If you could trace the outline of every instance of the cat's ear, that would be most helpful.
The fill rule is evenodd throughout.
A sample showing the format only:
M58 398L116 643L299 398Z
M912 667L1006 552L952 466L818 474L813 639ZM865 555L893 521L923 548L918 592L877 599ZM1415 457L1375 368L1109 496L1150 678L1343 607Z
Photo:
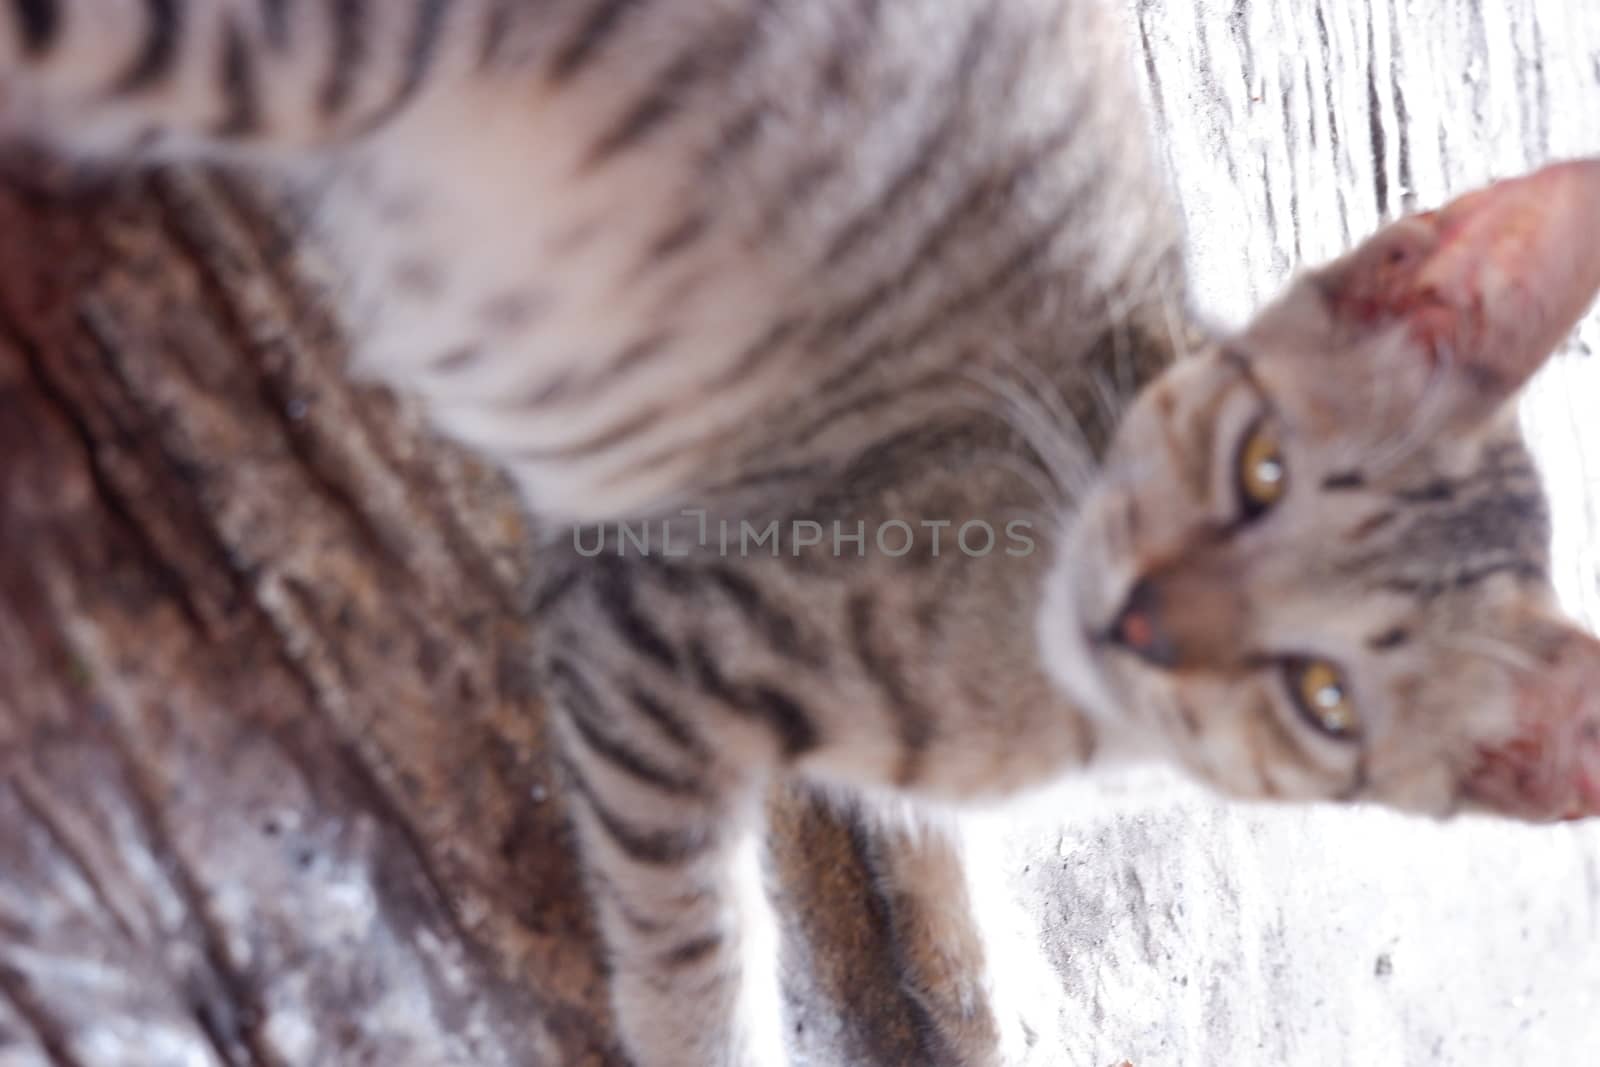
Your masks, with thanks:
M1513 712L1510 728L1477 750L1477 762L1470 773L1466 791L1479 803L1502 814L1541 821L1600 816L1600 641L1570 623L1542 614L1522 617L1514 640L1527 656L1526 662L1508 666Z
M1463 196L1437 210L1407 217L1383 228L1348 255L1310 274L1306 280L1323 299L1336 334L1351 340L1401 328L1413 343L1406 347L1452 380L1458 415L1478 416L1497 406L1529 379L1573 328L1600 290L1600 159L1556 164L1526 176L1502 181Z

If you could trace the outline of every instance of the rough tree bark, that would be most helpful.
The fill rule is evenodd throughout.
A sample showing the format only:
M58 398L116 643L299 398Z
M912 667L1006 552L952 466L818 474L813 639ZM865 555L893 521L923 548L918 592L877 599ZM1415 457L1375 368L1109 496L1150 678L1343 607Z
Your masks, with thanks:
M0 180L0 1067L612 1065L600 965L549 773L539 697L530 687L522 611L529 539L517 507L497 475L426 434L412 409L343 379L331 284L292 236L283 205L265 192L193 172L75 189L35 164ZM1600 19L1571 12L1544 29L1531 1L1484 18L1479 5L1142 3L1129 4L1200 251L1203 294L1233 315L1300 259L1324 256L1385 214L1562 151L1594 151ZM1293 902L1316 862L1304 841L1369 845L1373 824L1240 817L1185 802L1133 820L1098 820L1016 845L1018 891L1049 924L1066 991L1101 1040L1082 1062L1151 1053L1154 1062L1212 1063L1251 1048L1266 1062L1370 1061L1376 1048L1469 1063L1552 1046L1501 1034L1546 1018L1588 1018L1586 1005L1517 1006L1476 1045L1456 1032L1385 1046L1270 1017L1275 996L1309 1009L1320 985L1289 992L1284 976L1352 953L1375 982L1406 975L1409 957L1371 952L1383 930L1308 942L1302 925L1334 906L1327 894ZM781 808L794 877L826 878L839 907L804 932L861 946L811 992L813 1030L838 1026L828 1004L882 995L883 906L864 890L864 857L848 829L796 801ZM1528 886L1545 871L1586 872L1597 889L1520 915L1525 953L1482 950L1500 968L1542 952L1572 981L1600 978L1592 958L1600 850L1595 834L1567 845L1479 834L1481 864L1446 862L1452 880L1499 872L1498 844L1516 841ZM889 1004L872 1015L897 1022L858 1046L913 1049L914 1010ZM1326 864L1327 885L1348 889L1360 858ZM1260 874L1266 852L1294 855L1286 876ZM1436 838L1382 826L1396 850ZM1550 930L1579 943L1573 964ZM1366 995L1340 986L1340 1010ZM1232 1015L1221 1030L1197 1012ZM1210 924L1239 942L1194 933Z
M77 189L35 165L0 188L0 613L0 1065L82 1065L596 1065L615 1062L599 964L551 770L522 609L530 532L502 479L434 438L392 397L350 385L318 266L284 226L285 208L264 191L225 176L181 172ZM837 879L841 907L806 931L866 944L885 936L851 832L797 797L778 809L798 854L830 857L791 874ZM877 953L862 951L857 973L819 975L813 999L898 994ZM902 1022L867 1038L887 1049L911 1047L911 1016L891 1004L873 1016Z
M523 533L516 508L492 474L425 438L404 409L346 384L324 295L261 196L211 177L175 175L71 194L8 183L0 200L0 712L0 1062L80 1064L575 1064L607 1061L602 985L558 807L546 784L543 727L517 612Z

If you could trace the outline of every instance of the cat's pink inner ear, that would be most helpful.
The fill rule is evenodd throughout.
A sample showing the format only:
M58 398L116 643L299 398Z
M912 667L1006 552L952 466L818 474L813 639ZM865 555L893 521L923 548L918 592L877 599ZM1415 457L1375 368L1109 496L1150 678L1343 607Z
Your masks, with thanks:
M1403 320L1429 357L1462 367L1487 392L1505 394L1525 382L1574 327L1600 289L1600 159L1558 163L1526 176L1501 181L1463 196L1437 210L1399 220L1378 233L1352 255L1332 266L1323 284L1338 317L1372 325Z
M1482 748L1468 788L1477 800L1505 814L1543 821L1600 817L1600 641L1566 623L1545 623L1543 647L1535 653L1535 662L1518 671L1513 688L1516 700L1515 723L1512 735Z

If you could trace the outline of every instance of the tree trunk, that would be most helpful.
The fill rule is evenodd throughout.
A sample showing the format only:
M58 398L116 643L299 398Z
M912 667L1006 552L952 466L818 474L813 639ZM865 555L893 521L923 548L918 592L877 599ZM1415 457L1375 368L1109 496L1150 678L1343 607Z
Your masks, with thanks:
M421 434L412 413L346 383L323 289L258 192L190 173L75 193L11 180L0 192L0 669L0 1064L596 1064L610 1061L602 979L545 755L546 739L518 610L525 535L513 501L496 476Z

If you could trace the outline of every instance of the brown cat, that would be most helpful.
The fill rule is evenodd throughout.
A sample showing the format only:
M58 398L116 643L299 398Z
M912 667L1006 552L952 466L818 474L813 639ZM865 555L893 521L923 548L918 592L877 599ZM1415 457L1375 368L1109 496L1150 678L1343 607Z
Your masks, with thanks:
M1371 801L1441 816L1472 807L1545 820L1600 812L1600 658L1594 640L1557 616L1548 580L1544 498L1508 405L1600 288L1600 163L1561 164L1387 227L1346 258L1303 277L1237 336L1217 336L1187 318L1179 226L1152 158L1113 16L1092 0L541 0L12 0L0 36L8 121L70 152L103 159L219 156L286 171L317 191L324 238L344 262L364 369L423 395L443 428L503 463L542 515L591 524L547 551L540 647L597 909L611 947L617 1020L640 1065L769 1067L786 1061L757 866L761 795L784 777L879 801L891 793L933 807L1013 794L1073 770L1133 759L1165 759L1234 796ZM899 835L899 892L921 905L923 944L958 946L963 936L959 859L925 828ZM962 1063L1058 1062L1052 1048L961 1023L995 976L967 972L955 947L952 1040Z

